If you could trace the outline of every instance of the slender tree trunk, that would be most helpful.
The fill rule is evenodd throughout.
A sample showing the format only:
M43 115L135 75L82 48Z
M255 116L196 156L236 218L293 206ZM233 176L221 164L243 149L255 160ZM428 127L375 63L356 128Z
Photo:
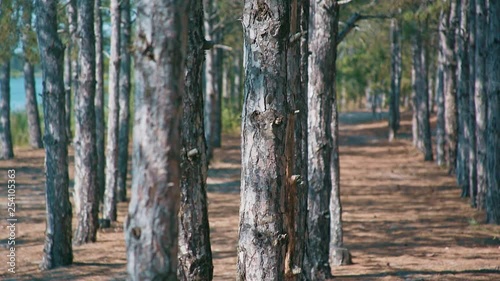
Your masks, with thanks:
M186 86L183 102L183 112L181 124L182 138L181 163L181 200L179 216L179 259L178 276L180 280L213 280L213 268L207 205L206 183L207 171L206 151L204 135L203 118L203 85L201 80L202 76L204 55L203 12L202 0L191 0L188 11L189 15L188 50L186 62L185 82Z
M457 5L458 0L451 0L450 10L448 16L448 22L446 32L446 43L444 51L446 64L445 65L445 70L444 74L445 80L445 124L447 148L447 162L450 174L454 174L455 170L457 149L457 114L456 87L456 70L457 66L456 62L455 45L455 35L459 21L457 9L459 5Z
M118 169L118 156L119 112L119 87L120 65L120 0L111 0L110 4L111 22L111 32L110 51L111 49L109 68L109 84L107 132L106 157L106 179L104 199L103 218L107 221L116 221L117 217L117 209L116 211L117 199Z
M487 109L488 115L487 120L487 178L488 186L486 194L486 203L487 223L496 224L500 224L500 131L500 68L498 67L500 64L500 16L500 1L489 1L489 10L488 8L489 18L487 46L488 52L486 70L488 83L487 86L488 99L487 104Z
M44 252L41 265L41 269L49 269L70 264L74 261L71 243L71 232L72 210L69 199L68 182L68 160L66 126L65 109L65 93L63 79L63 69L64 47L57 33L58 26L57 15L57 0L39 0L36 10L36 28L43 75L43 102L45 129L44 134L45 153L46 197L46 207L47 211Z
M104 82L103 59L103 53L102 14L100 8L101 0L95 0L94 12L95 46L96 50L95 54L96 60L96 90L94 104L95 102L96 130L96 142L97 164L97 183L100 203L103 204L105 185L105 149L104 106Z
M288 122L287 89L287 53L289 29L289 0L246 0L242 20L244 34L245 62L245 93L242 117L242 176L237 280L284 280L286 245L287 238L285 220L282 215L284 211L286 176L285 142Z
M118 171L117 194L117 202L125 202L127 197L126 182L127 177L129 146L129 125L130 113L131 73L130 39L131 37L131 13L130 0L121 0L121 25L120 52L121 60L120 64L119 91L119 116L118 153Z
M329 249L325 246L330 244L331 227L330 216L330 200L332 189L332 173L331 169L334 143L332 138L334 134L332 130L332 119L333 99L335 95L335 84L336 37L338 30L338 3L334 0L322 2L312 1L310 5L309 48L310 52L308 70L309 75L308 82L308 181L309 185L308 190L308 256L311 267L309 280L325 280L331 277L329 261Z
M474 101L475 105L476 152L477 186L477 198L476 200L477 208L481 210L485 208L485 199L487 187L487 146L486 139L487 117L486 66L487 47L486 44L486 33L488 28L487 23L487 13L486 0L476 0L476 26L475 67Z
M470 130L469 141L469 165L468 169L469 173L469 185L470 203L472 207L476 207L477 189L477 171L476 154L477 156L476 141L475 116L475 100L474 96L475 86L475 55L476 27L475 23L476 11L475 0L469 0L468 15L469 24L468 41L469 78L468 89L468 106L469 115L467 119Z
M411 79L412 87L411 96L412 118L412 141L413 145L419 149L421 148L421 144L419 142L419 136L420 134L418 124L418 82L418 75L419 75L418 71L419 65L416 64L420 61L419 51L416 48L415 43L416 43L414 38L412 41L412 60Z
M241 99L242 93L241 95L242 89L241 84L242 78L242 61L241 56L242 56L240 52L238 52L233 59L234 64L233 65L233 75L234 91L232 91L232 95L233 104L234 104L237 111L237 112L241 112Z
M401 86L402 67L401 50L401 34L399 23L397 19L392 19L391 22L391 93L389 109L389 141L391 141L396 137L399 126L399 101Z
M132 191L127 218L125 224L125 234L128 262L127 268L130 280L177 280L178 248L178 215L180 202L181 154L181 136L180 129L182 114L182 97L184 93L185 75L184 69L185 61L184 53L187 47L188 19L187 5L190 1L178 0L142 0L137 3L137 38L135 45L135 73L136 81L134 138L133 142Z
M302 191L304 189L303 178L307 177L306 168L307 159L303 159L303 150L307 149L302 140L307 136L303 133L307 131L307 98L301 86L301 71L300 67L301 59L300 40L295 40L290 43L288 50L287 58L288 102L289 107L292 112L289 116L288 121L286 141L286 157L287 163L286 174L287 180L286 185L285 210L288 238L287 251L285 261L285 280L302 280L302 266L305 252L307 207L307 193ZM301 26L301 8L303 0L294 0L290 2L290 38L294 38L300 32Z
M14 157L12 138L11 132L10 119L10 62L8 61L6 62L0 63L0 159L10 159Z
M213 107L213 113L214 117L213 122L213 126L214 126L212 138L213 138L213 147L219 148L221 147L222 123L222 89L223 85L222 80L223 67L224 69L223 60L224 52L219 48L214 49L215 53L215 65L214 72L216 80L216 94L215 107ZM222 35L222 31L218 30L215 35L215 42L219 43L223 41Z
M424 161L433 161L433 156L431 136L430 123L429 97L428 72L428 59L426 46L422 40L418 40L420 41L419 45L421 68L419 80L420 90L418 94L418 103L419 108L418 113L419 114L418 118L420 135L424 157ZM422 33L426 32L423 29Z
M458 30L456 39L457 49L457 96L458 118L458 135L457 152L456 173L457 183L462 189L462 197L469 197L469 141L471 132L469 125L469 97L468 93L469 89L469 64L467 43L468 41L468 0L460 0L460 26Z
M95 118L95 109L94 105L95 93L95 46L94 23L94 0L78 0L78 39L79 51L78 58L80 65L80 72L78 84L78 92L75 93L75 140L74 144L75 152L75 203L77 218L77 225L74 242L77 245L96 241L96 235L98 227L99 199L97 180L97 166Z
M444 93L444 68L445 60L443 51L445 47L446 41L445 43L446 37L445 33L446 23L446 12L442 9L440 13L439 24L439 43L437 59L437 68L436 73L437 77L436 82L437 109L436 140L436 158L438 166L443 166L445 163L445 116Z
M204 118L205 136L207 148L207 158L208 162L212 158L214 145L213 143L215 127L215 116L216 112L215 110L217 99L217 83L215 71L216 71L216 51L213 47L206 51L205 70L205 91ZM214 38L212 29L213 29L214 0L203 0L204 14L205 39L209 42L213 42Z
M71 141L72 137L71 124L71 112L72 94L71 87L73 87L73 94L76 94L78 91L79 65L78 59L76 59L78 49L77 48L78 43L77 28L77 0L69 0L66 8L68 24L69 37L68 46L68 50L67 54L70 61L71 67L68 67L68 71L71 78L67 84L67 88L65 98L66 126L67 124L66 132L68 141Z
M43 148L43 144L41 134L38 106L36 98L36 93L34 71L33 61L36 59L36 52L32 42L36 40L32 25L33 1L24 1L22 6L23 8L23 33L21 38L23 43L24 63L23 69L25 81L26 103L26 108L29 132L29 143L32 148Z

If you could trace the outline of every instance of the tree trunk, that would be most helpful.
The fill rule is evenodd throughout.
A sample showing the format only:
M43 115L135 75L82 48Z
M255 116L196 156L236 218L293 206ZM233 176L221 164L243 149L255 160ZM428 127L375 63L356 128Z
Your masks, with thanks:
M213 126L214 126L212 138L213 143L213 147L217 148L221 148L222 122L222 89L223 85L222 80L222 75L224 66L223 63L223 58L224 54L221 48L215 48L215 65L214 72L216 80L216 96L215 106L213 109L214 120L213 121ZM215 42L219 43L223 41L222 31L218 30L215 35Z
M285 280L302 280L303 263L306 238L307 198L307 194L304 189L303 179L307 177L307 159L302 156L307 147L303 146L307 131L307 94L301 86L301 71L300 67L301 59L300 40L294 40L289 46L287 56L288 104L291 111L288 120L286 143L286 157L287 163L286 174L287 180L286 185L285 210L288 238L287 251L285 259ZM301 10L304 0L294 0L290 2L290 38L293 38L296 34L300 34Z
M467 43L468 41L468 0L461 0L460 9L460 26L457 33L456 43L457 45L457 77L458 81L457 90L458 122L458 136L457 151L456 174L457 183L462 189L461 197L469 197L469 141L471 133L469 125L469 97L468 93L469 89L469 64Z
M117 194L117 202L125 202L127 197L126 181L127 177L129 146L129 122L130 116L131 68L130 43L131 33L131 13L130 0L121 0L121 25L120 52L121 60L120 64L119 91L119 116L118 153L118 171Z
M102 14L100 8L101 0L95 0L94 13L95 46L96 50L95 54L96 60L96 90L94 104L95 102L96 130L96 142L97 164L97 183L100 203L103 204L105 185L105 148L104 105L104 82L103 59L103 53Z
M34 71L34 63L36 60L37 54L33 42L36 42L36 40L32 25L33 1L24 1L22 6L23 10L23 31L21 39L22 39L24 58L24 65L23 67L25 83L26 101L26 108L29 132L29 142L31 147L36 149L43 148L43 144L41 134L38 106L36 98L36 93Z
M500 70L498 66L500 65L500 16L500 1L489 1L489 20L487 46L488 52L486 70L488 83L487 88L488 95L487 108L488 115L487 134L487 176L488 188L486 194L486 203L487 223L496 224L500 224L500 131Z
M111 27L110 53L109 73L108 110L106 156L106 179L104 199L104 208L103 218L107 221L116 221L117 217L117 209L116 211L117 199L118 169L118 145L119 123L119 87L120 65L120 0L110 0Z
M332 190L332 149L334 145L332 137L332 118L333 100L335 96L334 79L335 81L336 38L338 27L338 3L334 0L330 0L323 3L312 1L310 5L309 48L310 52L308 70L308 161L308 185L308 256L311 267L309 280L324 280L331 277L329 261L329 249L325 246L330 244L330 198Z
M10 63L11 62L7 61L0 64L0 159L10 159L14 157L12 138L11 132L10 119Z
M486 66L487 47L486 44L486 33L488 28L487 23L487 13L486 0L476 0L476 24L475 66L475 80L474 89L476 144L477 194L476 204L477 208L481 210L485 208L485 199L487 187L487 146L486 139L487 117Z
M421 37L420 39L418 44L420 53L420 65L421 69L419 72L419 82L420 88L418 94L418 115L419 129L423 152L425 161L433 161L433 156L431 136L430 123L429 97L428 74L428 63L427 50ZM422 29L422 33L426 32Z
M203 123L203 85L201 80L202 76L204 55L203 12L202 0L192 0L189 6L189 15L188 50L186 62L185 82L186 86L183 102L183 112L181 124L182 138L181 163L181 199L179 217L179 259L178 276L180 280L213 280L213 268L207 205L206 182L207 170L206 152Z
M217 81L215 72L216 70L216 51L213 47L206 51L205 70L205 91L204 118L205 136L207 148L207 160L209 161L213 155L213 143L215 127L215 116L216 112L215 109L217 101ZM214 4L213 0L203 0L204 12L205 39L209 42L213 42L214 38L212 28L213 30Z
M401 50L401 34L400 27L399 23L397 19L392 19L391 22L391 95L389 107L389 141L391 141L396 137L399 126L399 101L401 86L402 67Z
M437 59L437 68L436 73L437 77L436 82L437 109L436 140L436 158L438 166L443 166L445 163L445 116L444 93L444 65L445 63L444 50L446 42L445 27L446 29L446 12L442 9L440 13L439 22L439 43Z
M455 35L459 21L457 9L459 5L457 5L458 0L451 0L450 10L449 11L446 32L446 43L444 51L446 64L444 73L445 81L445 124L447 147L447 153L448 155L447 162L450 174L454 174L455 170L457 149L457 122L456 87L456 68L455 39Z
M418 71L419 65L416 64L420 61L419 51L416 49L415 42L416 39L412 38L412 58L411 81L412 87L411 96L412 118L412 141L413 145L419 149L421 149L421 145L419 142L419 136L420 134L418 125L418 86L419 88L418 81L418 75L419 75Z
M181 140L180 125L182 114L182 98L184 91L185 75L184 71L187 27L187 1L181 0L142 0L137 3L137 39L135 45L135 76L136 80L134 126L132 180L132 192L125 227L125 234L128 262L127 268L130 280L177 280L178 248L178 215L180 200L180 182Z
M282 215L285 210L285 196L286 174L285 141L288 123L287 88L287 53L289 29L289 0L246 0L242 21L244 34L245 62L245 93L242 117L242 176L237 280L284 280L285 259L287 239L285 221Z
M75 93L75 140L74 144L75 154L75 206L77 217L77 226L74 241L77 245L96 241L96 235L98 227L99 199L97 180L97 166L95 116L95 109L94 105L95 93L95 46L94 23L94 0L78 0L78 43L79 47L78 60L80 64L80 72L78 84L78 92Z
M67 129L66 127L67 140L71 141L72 137L71 124L71 105L72 93L76 94L78 91L79 64L78 59L76 59L78 49L77 48L78 43L77 28L77 0L69 0L66 9L67 15L69 36L68 43L68 49L69 49L67 53L71 67L68 67L68 71L70 76L70 80L68 80L65 96L65 114ZM73 92L71 91L71 87L73 87Z
M39 0L36 10L36 28L43 75L43 102L45 129L44 134L45 153L46 197L46 206L47 210L44 252L41 265L41 269L49 269L70 264L74 261L71 243L71 232L72 210L69 199L68 182L68 160L66 126L65 109L65 93L63 79L63 69L64 47L58 36L57 1L53 0Z
M477 189L477 167L476 158L477 152L476 148L475 109L475 101L474 97L475 85L475 46L476 30L475 19L476 15L475 8L475 0L469 0L468 15L469 24L468 41L468 58L469 72L468 95L468 108L469 114L467 121L470 129L469 142L469 164L468 168L469 174L469 187L470 203L472 207L476 207Z

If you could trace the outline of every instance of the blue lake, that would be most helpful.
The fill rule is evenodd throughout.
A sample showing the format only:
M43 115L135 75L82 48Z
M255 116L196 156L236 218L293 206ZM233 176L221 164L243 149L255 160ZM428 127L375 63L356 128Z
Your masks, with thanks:
M11 78L10 82L11 96L10 106L12 111L23 110L25 109L26 99L24 84L24 79L22 76L17 78ZM40 76L35 78L36 87L37 99L39 105L41 105L42 80Z

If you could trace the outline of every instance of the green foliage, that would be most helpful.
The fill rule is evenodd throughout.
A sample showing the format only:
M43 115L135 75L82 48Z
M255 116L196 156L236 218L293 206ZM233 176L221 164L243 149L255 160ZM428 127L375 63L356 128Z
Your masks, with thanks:
M10 113L12 139L14 146L19 147L24 147L29 146L29 132L27 115L26 111L22 110L23 111L14 111ZM40 114L41 129L43 134L44 127L44 123L43 114ZM39 110L41 112L42 109L40 107Z
M18 11L12 0L1 0L0 3L0 62L4 62L10 59L12 53L18 42L19 34L19 30L17 22L18 16Z
M239 132L240 132L241 120L241 113L237 111L234 107L227 106L223 106L222 111L222 129L224 133L231 134L235 134Z

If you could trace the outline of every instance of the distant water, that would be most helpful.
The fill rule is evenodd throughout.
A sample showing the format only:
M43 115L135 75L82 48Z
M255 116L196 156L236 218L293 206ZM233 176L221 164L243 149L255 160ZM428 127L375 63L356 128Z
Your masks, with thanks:
M11 96L11 103L10 103L12 111L25 110L26 102L26 98L24 84L24 77L19 77L17 78L11 78L10 82ZM39 106L41 103L42 81L42 79L40 76L35 79L35 87L37 95L37 99Z

